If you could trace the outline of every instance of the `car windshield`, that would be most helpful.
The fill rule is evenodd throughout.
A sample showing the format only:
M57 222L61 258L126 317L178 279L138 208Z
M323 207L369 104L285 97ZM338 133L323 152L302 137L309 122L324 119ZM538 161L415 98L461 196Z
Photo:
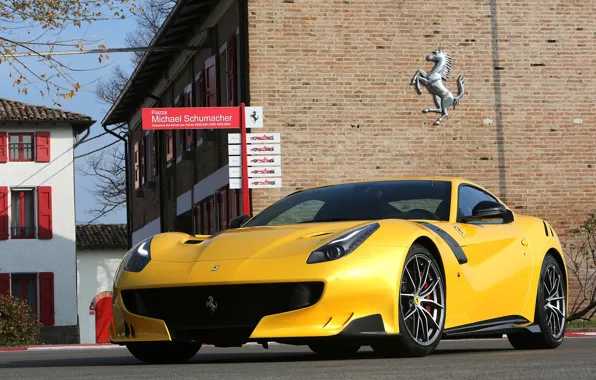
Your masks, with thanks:
M245 227L340 221L390 219L425 219L447 221L449 217L451 193L451 183L447 181L415 180L398 180L394 181L380 181L335 185L302 191L290 195L278 201L264 210L247 223Z

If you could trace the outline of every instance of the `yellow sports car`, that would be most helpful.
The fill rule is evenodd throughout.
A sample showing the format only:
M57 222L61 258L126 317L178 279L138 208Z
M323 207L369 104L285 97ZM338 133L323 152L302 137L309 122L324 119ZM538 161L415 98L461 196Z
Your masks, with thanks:
M566 326L567 292L567 270L559 238L548 223L536 217L515 214L486 189L463 179L438 177L367 181L317 187L293 192L251 218L244 216L232 220L228 230L209 236L171 232L158 234L137 244L124 257L114 283L113 323L109 329L112 343L125 345L136 358L149 363L188 361L205 344L231 348L253 341L266 347L269 342L307 346L320 355L348 355L367 345L383 356L424 356L434 351L441 339L506 336L516 349L553 349L562 343Z

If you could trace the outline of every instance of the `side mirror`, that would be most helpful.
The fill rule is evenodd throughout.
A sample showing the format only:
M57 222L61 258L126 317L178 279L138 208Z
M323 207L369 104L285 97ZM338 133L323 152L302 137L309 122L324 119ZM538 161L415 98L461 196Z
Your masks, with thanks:
M477 204L472 211L472 215L462 218L464 222L477 221L481 220L494 219L503 219L507 223L513 221L513 213L509 210L503 205L499 203L491 201L482 201Z
M249 220L251 218L247 215L243 215L232 219L229 223L229 228L232 229L238 228L242 226L245 222Z

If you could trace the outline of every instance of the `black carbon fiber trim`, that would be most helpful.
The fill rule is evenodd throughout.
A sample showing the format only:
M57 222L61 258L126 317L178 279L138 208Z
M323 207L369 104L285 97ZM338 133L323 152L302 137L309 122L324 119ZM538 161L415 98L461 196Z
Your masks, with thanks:
M445 231L437 226L427 222L417 222L434 231L442 238L452 251L455 256L460 264L464 264L468 262L467 255L466 257L465 253L462 248L456 240L450 235Z

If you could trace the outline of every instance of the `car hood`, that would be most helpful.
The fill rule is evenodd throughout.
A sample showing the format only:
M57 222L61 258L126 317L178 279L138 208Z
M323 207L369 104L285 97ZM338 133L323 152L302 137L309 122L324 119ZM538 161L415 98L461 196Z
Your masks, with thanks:
M155 236L151 244L151 254L152 260L175 262L188 262L222 260L255 259L265 259L296 255L306 255L345 232L361 225L372 223L374 221L351 221L345 222L307 223L294 225L251 227L228 230L213 236L195 236L179 233L164 233Z

